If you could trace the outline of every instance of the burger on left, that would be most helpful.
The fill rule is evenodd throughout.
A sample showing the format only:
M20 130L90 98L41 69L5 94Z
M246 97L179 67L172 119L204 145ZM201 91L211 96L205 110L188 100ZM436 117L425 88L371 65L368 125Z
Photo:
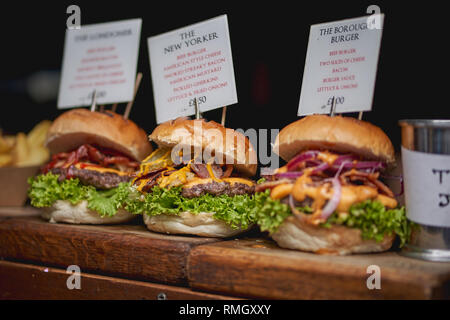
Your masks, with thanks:
M52 155L51 160L41 168L39 175L29 179L29 195L32 206L44 208L43 217L51 222L61 222L79 224L108 224L125 222L130 220L135 216L125 209L130 190L129 186L135 172L139 167L140 162L153 150L145 132L133 122L111 111L102 112L92 112L86 109L73 109L60 115L49 128L46 143Z

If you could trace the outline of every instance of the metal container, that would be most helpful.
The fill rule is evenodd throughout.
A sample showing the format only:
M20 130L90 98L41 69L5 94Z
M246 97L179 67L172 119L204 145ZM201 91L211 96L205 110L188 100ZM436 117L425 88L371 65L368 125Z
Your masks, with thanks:
M409 219L417 223L418 227L414 230L411 241L402 249L401 254L407 256L420 259L435 261L450 261L450 227L448 223L450 215L450 205L446 205L450 194L450 147L450 120L400 120L399 124L401 128L402 146L402 157L405 186L405 198L407 215ZM408 193L408 181L413 181L416 186L409 186L410 190L420 188L423 192ZM440 169L434 165L436 158L440 162Z

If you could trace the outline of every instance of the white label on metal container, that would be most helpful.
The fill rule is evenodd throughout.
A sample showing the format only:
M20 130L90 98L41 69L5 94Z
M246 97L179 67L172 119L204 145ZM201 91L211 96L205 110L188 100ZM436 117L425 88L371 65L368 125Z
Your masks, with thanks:
M445 155L425 153L416 151L412 151L402 147L402 158L406 208L407 212L407 217L411 220L420 224L431 226L450 227L450 155Z

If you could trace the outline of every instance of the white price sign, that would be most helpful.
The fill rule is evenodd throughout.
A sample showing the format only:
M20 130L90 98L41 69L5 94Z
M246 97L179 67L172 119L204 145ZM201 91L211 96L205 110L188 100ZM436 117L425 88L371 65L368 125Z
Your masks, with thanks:
M367 111L371 110L373 98L379 52L381 42L384 14L376 14L370 16L314 25L311 26L302 84L298 115L319 114L330 113L332 104L334 101L336 113Z
M75 107L87 106L91 104L94 90L96 94L96 100L98 104L105 104L125 102L133 99L140 36L142 19L133 19L114 22L83 26L79 29L68 29L66 32L61 81L59 90L58 105L60 109Z
M182 116L195 115L195 98L200 111L203 112L237 103L237 97L228 24L227 16L224 15L211 19L166 33L148 38L149 54L157 124Z

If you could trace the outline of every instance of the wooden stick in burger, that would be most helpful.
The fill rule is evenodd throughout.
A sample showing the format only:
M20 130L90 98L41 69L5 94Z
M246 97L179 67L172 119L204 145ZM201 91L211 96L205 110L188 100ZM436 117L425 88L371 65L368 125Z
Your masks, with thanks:
M73 109L62 114L54 120L48 132L46 144L52 154L51 161L41 168L41 173L29 181L30 185L29 196L33 206L44 208L43 217L52 222L61 222L77 224L102 224L119 223L127 221L135 217L125 207L130 195L130 182L133 178L134 172L138 170L140 161L153 151L147 138L146 133L133 122L111 111L100 112L83 109Z
M190 120L185 117L159 124L148 138L159 146L141 165L140 171L132 184L141 194L135 201L134 212L143 214L143 219L149 230L168 234L187 234L211 237L230 237L251 228L252 222L250 212L255 183L249 178L256 173L257 163L256 152L248 139L239 132L224 127L213 121L208 122L203 119Z
M270 232L271 236L281 247L319 253L337 254L342 255L347 254L385 251L391 247L396 236L399 236L401 246L409 239L411 227L406 218L404 207L399 207L394 194L381 180L385 169L395 163L394 149L390 140L380 128L367 122L348 117L320 115L310 115L290 124L281 130L275 141L274 150L288 163L275 171L274 175L268 176L266 181L256 186L256 197L264 203L256 213L256 220L262 230Z

